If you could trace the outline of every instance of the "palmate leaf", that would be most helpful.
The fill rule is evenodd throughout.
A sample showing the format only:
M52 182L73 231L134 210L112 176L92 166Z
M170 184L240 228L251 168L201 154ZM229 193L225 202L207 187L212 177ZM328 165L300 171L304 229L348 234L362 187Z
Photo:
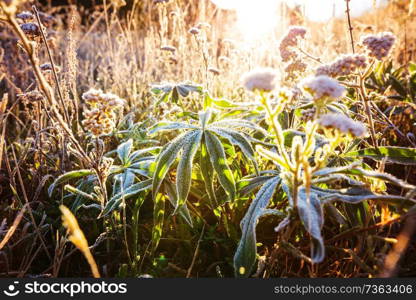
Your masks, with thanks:
M221 184L231 201L235 199L236 193L236 188L234 178L232 173L230 169L227 164L226 159L225 152L220 140L213 134L208 131L204 132L206 146L208 151L211 163L218 176L220 184Z
M345 156L350 157L363 157L370 158L376 160L381 160L386 159L390 162L400 164L407 164L416 165L416 148L395 147L391 146L387 146L385 147L372 148L362 149L357 151L346 153Z
M190 93L195 92L202 94L203 92L203 87L200 85L189 83L166 83L164 84L156 85L152 85L151 89L152 93L160 97L156 104L161 102L165 102L170 99L172 102L177 103L180 97L187 97Z
M246 178L242 180L237 183L237 188L239 192L239 194L243 196L248 194L258 187L262 185L267 181L275 177L275 175L261 175L254 177L250 178Z
M255 156L254 150L251 144L246 138L243 134L235 130L223 128L219 128L211 126L207 129L219 135L228 140L234 145L238 146L241 150L244 155L248 160L252 162L255 168L257 174L259 172L258 165L256 161L254 156Z
M356 162L354 163L346 166L336 167L330 167L322 168L314 172L313 175L314 177L327 176L331 174L340 173L353 169L357 168L360 164L360 162Z
M415 201L410 199L406 197L394 195L384 195L376 194L367 189L359 188L354 188L338 190L328 189L324 189L314 186L313 185L312 189L314 193L319 194L321 199L322 203L331 203L336 201L340 201L352 204L357 204L369 200L376 200L388 202L397 201L395 202L401 203L404 201Z
M117 147L117 151L118 157L123 165L126 165L129 161L130 152L131 152L133 144L133 140L131 139L130 139L125 142L121 144Z
M161 131L175 130L184 129L198 129L198 127L187 123L180 122L176 122L162 121L151 127L148 132L150 133L148 134L154 134Z
M211 119L213 111L211 110L213 109L207 109L207 110L203 112L199 112L199 122L202 129L203 131Z
M257 221L263 213L267 213L266 207L268 206L277 186L280 182L280 177L275 176L264 183L261 189L260 189L252 203L251 203L247 212L240 224L242 232L242 236L234 256L234 267L236 276L243 277L248 277L250 274L256 260L256 227ZM282 217L284 217L284 213L280 213Z
M376 172L378 171L365 170L362 168L357 167L357 168L352 169L348 169L338 173L353 175L370 178L374 178L393 184L402 188L407 189L413 190L416 189L416 186L415 186L404 181L390 174L386 173Z
M182 134L173 140L164 147L162 151L158 156L156 162L156 168L153 177L153 190L152 188L153 195L154 200L158 193L160 186L170 167L174 162L179 152L188 141L194 136L198 134L198 131L191 131Z
M320 201L318 197L315 193L311 192L308 198L305 188L301 188L298 195L297 202L297 206L300 218L306 230L308 231L312 238L311 253L311 258L314 263L321 263L325 256L325 249L323 240L321 232L323 225L323 212L322 207Z
M177 169L176 184L178 198L176 210L184 205L189 193L190 188L191 184L192 174L192 166L194 157L199 147L201 140L202 135L202 131L197 131L186 143L183 148L182 158L181 158Z
M133 184L135 179L135 173L127 167L123 172L114 176L115 187L113 190L113 194L117 193L120 191L125 190Z
M203 137L203 140L201 144L201 147L199 163L201 171L201 175L202 175L207 193L211 202L211 204L218 204L215 202L217 202L215 194L213 182L214 180L214 171L212 166L207 148L205 144L205 137Z
M49 186L48 191L48 195L51 196L53 192L57 185L68 182L70 180L86 176L94 174L94 171L90 169L83 169L79 170L71 171L61 175Z
M268 136L269 135L267 131L261 127L254 123L246 120L240 119L222 119L224 120L217 121L210 124L210 126L214 127L233 128L245 128L257 131L261 133L266 136Z
M136 195L140 192L150 189L152 185L152 181L153 180L149 179L132 185L126 189L121 191L110 198L106 205L104 209L98 217L99 218L105 217L107 216L113 211L119 208L120 204L122 203L123 199L126 200Z
M152 229L152 252L154 252L158 246L162 233L164 220L165 210L165 203L166 197L165 195L161 193L157 193L155 197L154 198L154 204L153 217L154 225Z
M168 197L168 198L170 202L174 208L178 207L178 197L176 191L175 185L168 181L163 182L163 188ZM192 227L193 227L193 221L186 203L185 204L178 208L177 210L180 216Z
M132 162L135 162L143 160L147 160L150 158L152 158L152 156L147 156L143 157L144 154L149 154L154 151L157 150L161 149L161 147L157 146L153 147L151 147L134 151L135 152L132 152L129 158Z

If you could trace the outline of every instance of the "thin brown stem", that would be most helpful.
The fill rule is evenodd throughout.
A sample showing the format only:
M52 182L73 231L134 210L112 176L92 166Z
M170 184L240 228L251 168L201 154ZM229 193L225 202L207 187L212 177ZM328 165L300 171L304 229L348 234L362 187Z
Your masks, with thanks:
M355 55L355 47L353 34L353 30L350 13L350 1L352 0L345 0L346 2L346 12L348 24L348 30L349 30L351 45L352 51Z
M70 124L70 120L68 112L65 104L60 86L59 81L56 70L54 61L48 44L46 38L37 8L33 4L32 8L36 17L39 27L39 29L41 33L42 39L45 45L49 59L51 64L52 72L54 76L55 84L56 84L59 97L64 113L65 121L69 124Z

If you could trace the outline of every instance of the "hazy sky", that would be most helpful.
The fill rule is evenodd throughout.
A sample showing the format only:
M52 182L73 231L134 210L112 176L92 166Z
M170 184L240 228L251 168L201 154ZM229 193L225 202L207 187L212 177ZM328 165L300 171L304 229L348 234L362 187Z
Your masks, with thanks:
M301 4L305 6L305 12L310 19L316 21L325 21L331 18L334 12L334 4L335 6L335 16L343 16L345 13L345 0L287 0L286 2L291 3L289 2ZM374 0L351 0L350 5L352 14L356 16L361 14L367 10L373 8ZM377 0L375 4L379 5L386 2L386 0Z
M308 18L315 21L326 21L332 17L335 9L335 16L343 16L345 12L345 0L210 0L224 9L235 9L239 10L243 7L247 10L250 6L252 9L259 10L262 6L266 11L270 11L271 8L277 8L279 3L282 1L286 1L289 5L300 4L305 6L305 12ZM372 8L374 4L374 0L351 0L351 10L353 15L355 16L359 15L367 10ZM376 0L377 5L379 5L386 2L388 0Z

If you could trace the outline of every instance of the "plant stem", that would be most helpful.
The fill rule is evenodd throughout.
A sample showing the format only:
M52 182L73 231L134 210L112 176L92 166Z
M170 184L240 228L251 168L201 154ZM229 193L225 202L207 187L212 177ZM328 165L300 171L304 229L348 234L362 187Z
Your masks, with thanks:
M361 95L362 103L363 101L365 111L370 128L370 132L373 144L373 145L377 150L378 148L378 143L376 137L375 131L373 117L372 119L371 109L369 103L370 100L368 98L365 86L365 80L361 75L359 78L359 84L360 88L359 89Z
M345 0L346 2L346 12L348 24L348 28L350 36L351 44L351 46L353 54L355 54L355 47L354 43L353 30L350 13L350 1L352 0Z
M39 29L41 33L42 39L45 45L47 52L51 65L52 70L54 77L55 82L56 84L59 97L64 113L65 121L69 124L70 124L70 120L68 112L65 104L60 86L59 81L56 70L52 55L48 44L46 38L45 34L43 30L42 25L37 8L33 4L32 8L35 14L39 27Z

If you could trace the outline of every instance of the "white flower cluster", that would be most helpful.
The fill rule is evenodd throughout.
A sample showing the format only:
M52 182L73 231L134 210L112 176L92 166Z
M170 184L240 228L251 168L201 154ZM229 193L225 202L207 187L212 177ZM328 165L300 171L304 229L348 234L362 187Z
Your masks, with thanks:
M85 110L83 114L85 118L82 123L85 128L93 134L91 135L97 136L110 133L114 129L116 116L115 111L120 108L124 105L125 101L114 94L110 93L104 93L103 91L95 89L91 89L82 95L82 99L88 104L90 108Z
M332 113L321 116L318 122L322 127L328 128L332 128L338 130L342 133L346 134L350 134L355 137L361 137L365 135L367 131L365 127L361 122L355 121L343 114L339 113Z
M377 35L366 35L361 38L361 44L365 46L367 50L369 56L381 60L389 55L392 48L396 40L396 38L394 34L390 32L384 32Z
M329 99L334 100L343 96L346 90L338 81L331 78L327 76L321 75L323 76L319 76L305 79L301 84L301 85L305 91L312 95L315 102L321 102Z
M278 76L276 70L269 68L258 68L244 74L241 79L242 83L247 90L252 91L256 90L269 92L275 90L276 88Z
M367 61L366 56L362 55L354 54L356 55L344 55L331 63L327 65L323 65L316 70L316 76L325 75L331 77L348 76L360 69L364 69L367 65Z

